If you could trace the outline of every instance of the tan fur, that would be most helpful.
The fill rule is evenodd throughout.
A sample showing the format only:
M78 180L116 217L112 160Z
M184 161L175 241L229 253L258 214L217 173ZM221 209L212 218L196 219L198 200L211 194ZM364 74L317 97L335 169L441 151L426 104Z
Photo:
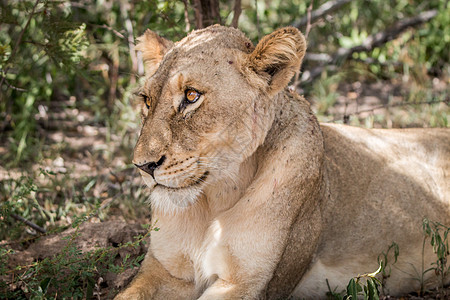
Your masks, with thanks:
M142 57L145 62L147 74L153 74L156 70L159 64L167 50L173 47L173 43L170 41L161 37L155 33L150 30L147 30L144 35L138 38L138 44L135 49L142 52Z
M344 289L350 277L377 269L377 256L394 241L400 246L399 260L387 282L387 288L392 295L414 290L419 285L414 279L414 267L420 270L422 254L421 222L423 217L450 225L449 173L450 169L450 133L448 129L388 130L370 130L338 125L325 124L320 127L307 102L301 97L284 89L293 75L298 70L306 49L306 43L300 32L293 28L283 28L265 37L256 47L237 29L213 26L192 33L171 47L154 33L146 33L139 46L148 65L148 78L140 91L150 100L149 109L143 105L143 127L135 148L133 162L139 166L166 158L154 171L154 178L146 172L140 171L151 192L152 218L160 229L152 234L149 251L136 278L116 299L245 299L324 298L327 291L326 278L332 288ZM202 94L197 102L190 104L183 103L185 90L193 88ZM426 267L433 261L433 253L427 249L424 257ZM429 272L426 279L432 281L433 275Z

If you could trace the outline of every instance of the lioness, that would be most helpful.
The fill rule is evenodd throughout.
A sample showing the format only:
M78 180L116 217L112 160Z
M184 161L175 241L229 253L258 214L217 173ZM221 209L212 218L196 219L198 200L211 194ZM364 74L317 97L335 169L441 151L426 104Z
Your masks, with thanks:
M345 288L351 277L378 269L377 257L394 241L399 245L400 254L385 288L392 296L418 289L420 283L415 279L422 270L422 217L450 224L450 131L446 129L372 130L330 124L319 124L304 99L286 88L293 75L298 71L306 50L305 38L297 29L290 27L280 29L264 37L256 47L238 30L217 25L192 32L175 44L148 30L140 39L137 48L141 51L146 65L147 79L141 89L143 126L135 148L133 161L151 191L152 218L160 229L152 234L148 253L137 275L128 288L118 295L117 299L246 299L324 298L328 289L326 279L332 289L339 291ZM424 264L427 268L436 258L430 247L425 247ZM435 275L428 271L425 281L432 281Z

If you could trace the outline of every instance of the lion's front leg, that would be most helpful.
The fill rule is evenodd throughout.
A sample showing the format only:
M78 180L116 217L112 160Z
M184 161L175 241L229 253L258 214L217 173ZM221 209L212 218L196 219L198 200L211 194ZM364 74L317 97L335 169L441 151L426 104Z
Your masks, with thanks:
M253 207L245 204L249 201L246 199L215 220L209 229L202 265L206 276L217 276L216 280L204 291L199 300L236 299L286 299L292 293L312 260L320 236L321 224L320 210L315 199L306 200L296 211L280 208L278 211L272 207L258 205ZM277 201L273 198L266 201Z
M154 300L179 299L195 299L196 295L193 283L172 276L150 252L149 252L145 258L143 263L136 277L127 288L116 296L114 300L145 300L150 299Z
M250 300L257 299L261 298L259 289L264 287L263 285L256 283L248 285L241 283L232 283L219 278L204 292L198 300L232 300L236 299L243 300Z

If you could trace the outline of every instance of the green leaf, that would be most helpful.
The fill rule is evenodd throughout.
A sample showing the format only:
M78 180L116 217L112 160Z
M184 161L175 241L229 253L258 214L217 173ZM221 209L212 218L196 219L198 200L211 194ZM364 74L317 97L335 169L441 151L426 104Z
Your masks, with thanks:
M88 278L87 286L86 291L86 299L91 299L93 298L93 294L94 290L95 282L91 276L90 278Z
M43 294L45 294L49 285L49 284L51 281L51 277L48 277L44 279L40 282L40 286L43 292Z
M351 297L349 298L354 300L357 299L358 287L358 285L354 279L353 277L349 282L347 288L347 295Z
M368 297L369 300L379 300L378 290L377 289L377 285L375 281L372 281L374 280L370 278L368 279L367 279Z

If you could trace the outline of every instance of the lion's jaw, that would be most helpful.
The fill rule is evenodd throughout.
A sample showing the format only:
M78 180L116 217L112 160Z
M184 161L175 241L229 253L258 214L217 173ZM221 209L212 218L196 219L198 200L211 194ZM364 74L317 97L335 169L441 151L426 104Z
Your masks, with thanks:
M219 156L218 154L210 153L210 160L202 159L198 159L187 168L177 174L171 167L172 164L163 165L155 171L154 178L145 172L140 171L145 184L150 188L151 192L149 200L153 210L166 214L173 214L192 206L200 198L215 199L222 198L216 206L219 210L224 207L231 207L238 198L236 195L247 182L241 178L247 178L247 181L256 169L252 159L247 159L242 163L243 156L230 151ZM179 168L184 164L181 161ZM218 193L223 197L217 197ZM216 210L212 206L211 210Z
M199 159L193 163L187 168L175 175L176 171L169 175L171 169L163 165L163 168L155 170L154 178L141 170L142 177L146 185L151 189L150 200L153 210L166 214L171 214L176 213L194 204L202 195L209 198L211 195L224 188L223 178L229 176L231 182L235 182L234 178L238 177L239 166L235 163L231 163L227 166L217 163L211 163L203 162ZM184 164L181 161L180 165ZM218 167L223 165L223 168Z

